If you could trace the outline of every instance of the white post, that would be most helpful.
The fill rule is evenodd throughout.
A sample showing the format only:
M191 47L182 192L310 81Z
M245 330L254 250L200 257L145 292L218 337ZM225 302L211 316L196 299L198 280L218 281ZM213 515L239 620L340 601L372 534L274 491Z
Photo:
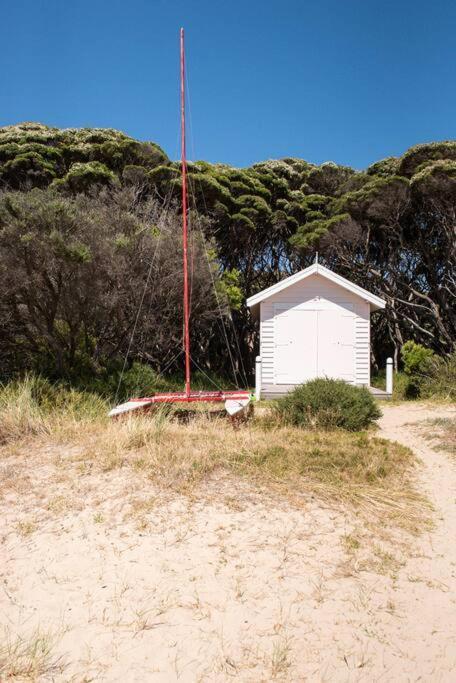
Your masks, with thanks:
M261 383L262 365L262 361L261 356L257 356L255 366L255 397L258 402L261 397Z
M393 358L389 357L386 362L386 393L392 395L393 391Z

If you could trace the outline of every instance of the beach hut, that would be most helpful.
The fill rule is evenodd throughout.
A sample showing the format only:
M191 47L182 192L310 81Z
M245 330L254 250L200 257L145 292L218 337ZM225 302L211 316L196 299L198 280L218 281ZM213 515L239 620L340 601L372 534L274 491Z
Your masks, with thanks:
M268 398L282 395L297 385L317 377L339 378L354 385L370 387L370 312L385 308L385 301L380 297L353 283L322 265L316 263L307 268L250 297L246 302L253 316L259 319L260 335L260 346L256 372L256 397Z

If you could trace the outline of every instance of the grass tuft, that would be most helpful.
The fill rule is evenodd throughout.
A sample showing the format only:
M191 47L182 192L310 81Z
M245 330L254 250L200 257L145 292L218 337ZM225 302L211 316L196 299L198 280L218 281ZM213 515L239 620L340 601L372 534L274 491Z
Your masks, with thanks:
M65 664L62 657L57 657L52 654L56 644L56 638L51 632L47 632L38 628L27 637L18 636L13 637L7 629L4 633L3 642L0 646L0 680L54 680L54 675L64 672Z
M456 417L443 417L426 421L426 425L433 427L432 431L425 433L425 437L436 441L437 442L434 448L445 451L454 457L456 457Z
M60 432L64 435L78 430L80 424L102 419L107 413L108 403L96 395L65 388L61 386L55 386L40 377L28 375L21 380L9 383L0 387L0 445L33 436L50 435L56 436Z

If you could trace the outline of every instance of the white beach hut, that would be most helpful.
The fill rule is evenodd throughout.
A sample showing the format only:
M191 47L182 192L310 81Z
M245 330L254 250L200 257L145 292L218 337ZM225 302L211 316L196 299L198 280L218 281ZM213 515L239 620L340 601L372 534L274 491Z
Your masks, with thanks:
M264 398L282 395L297 385L316 377L339 378L356 385L370 387L370 312L385 308L385 301L316 262L311 266L250 297L247 301L252 313L260 321L260 352L257 362L257 395Z

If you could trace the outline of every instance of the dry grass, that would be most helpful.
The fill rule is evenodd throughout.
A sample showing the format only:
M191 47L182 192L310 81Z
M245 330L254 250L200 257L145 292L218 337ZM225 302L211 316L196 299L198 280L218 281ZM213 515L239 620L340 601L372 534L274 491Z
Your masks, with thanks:
M11 383L0 388L0 444L14 443L19 440L24 441L27 437L54 436L58 433L62 435L76 433L81 426L99 419L107 410L107 403L100 398L91 394L79 392L71 389L55 388L39 377L28 376L21 381Z
M394 518L403 525L413 527L422 518L424 501L414 488L413 479L414 455L406 448L368 433L326 432L307 432L297 428L280 426L273 423L267 415L261 416L236 431L225 419L214 420L199 416L185 426L162 414L152 417L130 417L121 422L94 423L85 433L79 456L83 463L92 462L104 472L120 467L133 467L162 487L191 495L201 482L218 471L228 472L272 489L297 503L311 494L329 501L352 505L362 510L369 516Z
M125 467L132 468L164 489L193 495L201 483L215 473L223 472L247 479L261 486L266 486L298 504L312 495L334 502L353 505L371 518L388 517L409 528L418 527L426 504L413 486L413 468L415 459L411 451L400 445L377 437L372 433L362 433L305 431L299 428L283 426L274 421L267 410L260 411L256 418L236 430L224 417L202 412L186 422L168 410L159 410L154 414L139 416L131 415L117 421L106 418L106 404L99 399L69 391L57 401L36 403L33 380L3 389L0 395L0 415L5 454L14 451L28 439L31 444L62 445L73 454L65 462L72 461L82 471L97 471L106 472Z
M427 421L427 425L433 429L425 432L425 437L436 442L434 448L448 452L454 457L456 457L456 417L443 417Z
M14 680L21 681L54 680L54 675L63 672L65 668L65 664L62 658L52 655L57 639L53 633L44 631L38 628L27 637L16 636L12 637L9 631L5 630L0 647L0 681Z

